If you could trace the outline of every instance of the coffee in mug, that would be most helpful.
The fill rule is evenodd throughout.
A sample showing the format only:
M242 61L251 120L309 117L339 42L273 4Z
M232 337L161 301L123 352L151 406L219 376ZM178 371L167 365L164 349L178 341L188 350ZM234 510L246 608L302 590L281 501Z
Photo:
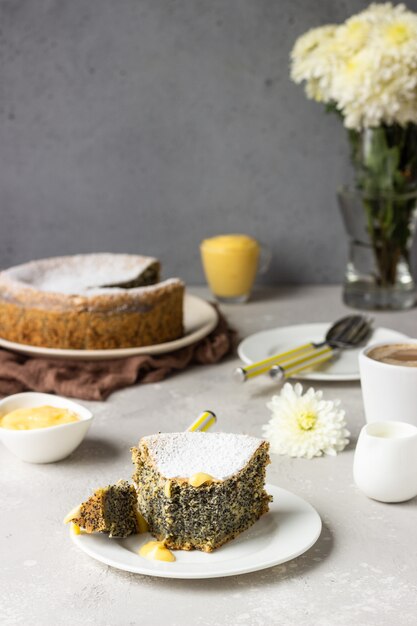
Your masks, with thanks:
M395 365L410 367L417 367L417 344L386 344L375 347L367 352L368 357L380 362Z
M410 342L394 343L383 343L364 348L359 355L359 364L362 392L366 419L367 423L385 421L399 421L417 425L417 340L410 339Z

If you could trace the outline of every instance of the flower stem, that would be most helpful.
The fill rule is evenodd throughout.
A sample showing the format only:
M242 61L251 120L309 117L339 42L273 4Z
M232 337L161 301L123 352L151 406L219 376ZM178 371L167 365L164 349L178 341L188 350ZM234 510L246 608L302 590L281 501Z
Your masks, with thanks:
M352 161L355 169L357 187L363 195L363 203L367 218L368 232L374 253L376 272L375 281L378 286L388 287L396 284L398 265L401 260L409 263L408 245L412 234L410 226L415 209L415 200L411 197L407 198L405 194L415 192L417 185L417 126L410 123L404 128L397 125L365 129L360 132L351 129L348 135L350 140Z

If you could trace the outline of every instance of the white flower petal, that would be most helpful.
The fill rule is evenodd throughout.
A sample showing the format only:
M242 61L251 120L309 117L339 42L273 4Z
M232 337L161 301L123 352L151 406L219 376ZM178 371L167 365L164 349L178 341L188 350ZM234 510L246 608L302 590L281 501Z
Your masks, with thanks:
M271 419L262 428L264 436L269 440L271 447L271 452L296 457L312 458L324 454L335 455L344 449L348 442L349 433L345 427L345 411L339 408L340 401L330 401L322 399L322 391L316 391L311 387L304 395L301 383L297 383L293 386L286 382L279 396L275 396L266 404L272 413Z

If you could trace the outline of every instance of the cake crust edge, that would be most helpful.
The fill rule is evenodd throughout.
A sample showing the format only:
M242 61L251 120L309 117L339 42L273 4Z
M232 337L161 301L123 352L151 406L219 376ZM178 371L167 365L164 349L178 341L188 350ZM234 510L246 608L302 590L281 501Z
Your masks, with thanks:
M104 293L95 294L90 296L67 294L41 290L13 279L8 269L0 273L0 333L3 339L20 344L49 348L68 349L87 349L91 350L142 347L174 340L182 336L184 332L183 319L183 301L185 289L185 283L177 278L171 278L153 285L128 289L106 289ZM143 257L137 256L138 260L145 259L160 264L151 257Z

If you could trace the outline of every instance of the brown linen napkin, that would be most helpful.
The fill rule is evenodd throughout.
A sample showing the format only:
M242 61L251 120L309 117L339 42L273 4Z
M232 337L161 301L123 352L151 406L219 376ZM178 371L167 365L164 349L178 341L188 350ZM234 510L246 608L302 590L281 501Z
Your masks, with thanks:
M217 326L207 337L191 345L167 354L151 356L143 355L106 361L86 361L64 360L23 356L0 348L0 397L26 391L33 391L49 393L82 399L100 401L105 399L116 390L139 383L154 383L160 381L175 372L194 364L214 364L231 352L234 346L236 334L229 326L223 315L218 310L219 318Z

